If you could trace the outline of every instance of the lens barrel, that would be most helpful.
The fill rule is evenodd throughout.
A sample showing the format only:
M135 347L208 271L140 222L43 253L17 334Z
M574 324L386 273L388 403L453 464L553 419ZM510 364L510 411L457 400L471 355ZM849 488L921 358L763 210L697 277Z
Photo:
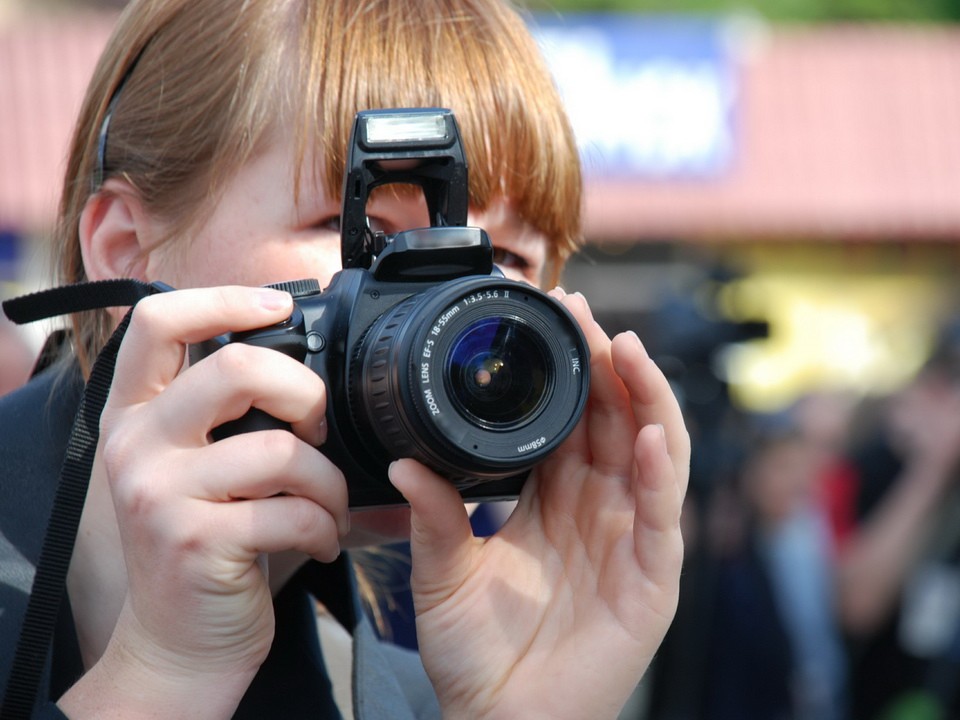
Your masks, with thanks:
M583 411L589 387L589 355L584 337L570 314L549 296L525 284L499 278L483 277L444 283L411 297L390 309L371 326L354 353L348 391L354 419L363 436L372 438L371 451L385 459L413 456L458 483L469 484L478 480L503 478L525 471L555 450L573 429Z

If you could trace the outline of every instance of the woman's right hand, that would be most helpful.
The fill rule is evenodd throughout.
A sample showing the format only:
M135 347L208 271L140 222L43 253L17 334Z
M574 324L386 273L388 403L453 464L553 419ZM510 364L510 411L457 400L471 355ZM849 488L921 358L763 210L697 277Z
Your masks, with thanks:
M113 498L128 577L128 594L103 658L59 702L70 717L230 716L271 647L274 624L271 592L258 558L263 554L293 550L326 562L336 558L349 523L346 483L340 471L315 448L325 440L326 393L320 377L304 365L275 351L234 343L183 370L186 346L231 330L251 330L284 320L293 309L289 294L259 288L223 287L177 291L149 297L138 304L119 352L114 380L101 422L100 468ZM210 430L242 415L253 406L291 424L293 431L269 430L210 441Z

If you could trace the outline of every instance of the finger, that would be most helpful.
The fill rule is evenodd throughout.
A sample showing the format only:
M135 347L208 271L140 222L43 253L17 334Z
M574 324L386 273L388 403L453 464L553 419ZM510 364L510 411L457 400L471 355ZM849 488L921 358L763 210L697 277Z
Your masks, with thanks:
M110 397L112 405L121 407L147 401L164 389L181 370L186 344L200 342L231 330L249 330L271 325L287 318L292 311L292 297L287 293L269 288L225 287L182 290L151 296L139 302L135 308L117 358L116 374Z
M156 564L161 556L172 552L179 555L232 557L243 562L251 561L260 553L300 550L323 561L334 560L339 552L339 537L349 521L342 520L332 503L319 503L310 498L296 495L274 495L262 498L215 502L184 498L165 483L154 482L126 482L112 486L114 503L117 508L120 531L126 540L125 555L139 555L146 566Z
M442 602L458 587L469 572L472 545L475 540L462 499L454 486L416 461L405 459L392 463L389 470L389 479L411 506L411 530L412 582L420 604L419 611L425 611Z
M300 496L326 509L334 517L340 534L348 532L350 525L347 485L343 473L327 458L316 449L287 432L279 430L250 433L221 440L198 452L203 457L203 468L216 468L215 472L203 471L198 478L191 478L192 484L191 494L194 498L223 502L246 499L257 499L280 495Z
M637 430L626 389L621 379L614 370L611 358L611 341L593 317L585 298L578 293L564 296L563 303L577 320L590 348L590 391L585 438L593 464L601 472L618 473L623 467L628 467L632 456L632 441Z
M209 432L221 424L241 417L253 406L279 419L292 424L295 433L314 446L320 446L325 440L326 391L320 376L301 363L277 351L234 342L221 348L183 372L180 377L155 399L157 432L163 432L172 442L187 446L198 446L206 443Z
M217 506L212 515L221 526L222 533L219 537L230 538L241 549L244 561L263 553L274 553L293 550L302 552L322 562L333 562L340 554L340 528L334 516L325 508L303 497L289 496L277 496L262 499L225 503Z
M673 587L682 564L683 548L679 523L683 492L668 451L664 429L657 425L648 425L641 430L634 446L635 457L634 468L635 506L634 537L637 559L646 576L661 587Z
M690 442L680 407L667 379L648 355L639 338L631 331L614 337L611 351L614 370L629 392L630 402L636 428L658 423L663 427L669 454L673 462L675 471L682 484L681 489L685 492L690 459Z

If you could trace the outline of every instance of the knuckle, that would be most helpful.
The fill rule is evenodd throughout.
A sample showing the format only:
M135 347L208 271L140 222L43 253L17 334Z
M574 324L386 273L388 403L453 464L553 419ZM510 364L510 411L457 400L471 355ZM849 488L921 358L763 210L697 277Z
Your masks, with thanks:
M306 499L299 499L297 503L293 503L288 520L293 531L299 536L307 540L307 544L318 547L324 547L336 541L336 533L332 531L333 523L328 513L320 506Z
M298 499L298 501L292 504L288 520L292 528L297 532L303 534L312 532L319 524L318 514L319 508L308 501L304 499Z
M233 379L241 378L247 374L253 364L251 358L251 348L243 343L230 343L217 350L211 357L217 371L222 377Z
M208 301L211 311L221 317L231 317L237 314L237 311L244 309L245 305L239 301L238 292L243 292L243 289L234 287L222 286L208 289Z
M149 459L143 457L143 447L142 438L133 430L121 427L108 434L102 443L101 449L111 494L117 507L128 517L147 517L153 515L166 502L164 491L165 483L159 481L163 474L155 472L151 469Z
M167 529L169 541L168 546L173 553L175 557L186 557L194 555L203 554L209 545L208 533L199 525L185 523L176 523L174 527Z
M111 477L122 475L123 471L128 465L133 455L136 444L132 431L120 424L107 427L102 434L101 448L105 465Z
M241 297L249 294L253 289L237 285L222 285L209 288L209 291L212 303L218 305L218 309L225 311L236 308L242 304Z
M293 434L284 430L277 430L257 433L257 439L260 445L259 452L271 458L276 462L285 461L294 457L297 450L298 440Z
M125 515L131 517L150 517L164 504L163 495L160 483L151 481L150 476L141 474L111 474L114 502L123 509Z
M141 332L162 325L166 320L168 313L165 309L167 299L160 295L153 295L143 299L136 304L131 319L129 332Z

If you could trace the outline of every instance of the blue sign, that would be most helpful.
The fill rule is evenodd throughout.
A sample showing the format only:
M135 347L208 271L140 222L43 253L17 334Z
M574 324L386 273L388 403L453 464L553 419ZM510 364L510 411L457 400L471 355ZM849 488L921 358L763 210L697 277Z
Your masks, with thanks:
M721 20L637 15L536 15L532 26L566 103L588 175L599 176L662 178L676 177L709 178L723 174L730 166L734 148L733 112L736 93L736 74Z
M20 239L18 235L11 231L0 228L0 280L10 279L11 280L16 278L19 269L18 264L20 252Z

